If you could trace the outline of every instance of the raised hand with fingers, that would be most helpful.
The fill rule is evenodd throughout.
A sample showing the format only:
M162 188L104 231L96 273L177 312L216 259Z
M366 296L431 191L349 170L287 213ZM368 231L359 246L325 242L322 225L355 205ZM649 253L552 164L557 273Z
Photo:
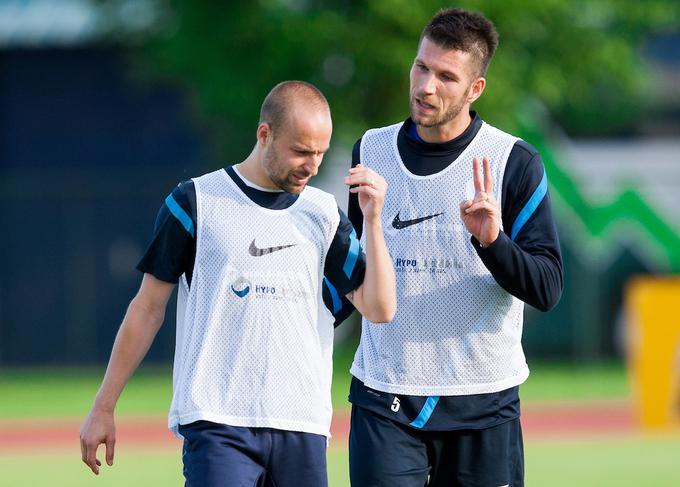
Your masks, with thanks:
M489 160L485 157L483 161L483 176L478 159L473 159L473 176L475 192L474 199L463 201L460 206L460 213L466 228L484 247L491 245L497 238L500 232L500 211L498 202L493 198L493 183Z
M371 169L366 167L361 164L358 164L349 170L349 175L345 177L345 184L350 186L350 192L358 194L358 201L366 223L380 223L381 214L384 203L387 187L387 183L384 178Z

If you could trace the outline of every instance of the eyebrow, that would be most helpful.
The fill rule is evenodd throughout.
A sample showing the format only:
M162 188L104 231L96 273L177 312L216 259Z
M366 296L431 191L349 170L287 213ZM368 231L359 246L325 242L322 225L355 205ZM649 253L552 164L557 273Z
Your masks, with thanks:
M448 71L443 71L440 73L456 81L460 81L458 80L460 79L458 75L452 72Z
M317 152L324 153L328 151L329 147L324 148L326 149L320 150L318 151L307 146L299 145L293 145L293 150L300 151L300 152L317 153Z
M456 81L457 81L461 80L459 76L453 72L447 70L441 71L434 70L439 75L444 75L451 78ZM417 57L414 59L414 63L421 64L427 67L428 69L432 70L434 69L426 63L421 59Z

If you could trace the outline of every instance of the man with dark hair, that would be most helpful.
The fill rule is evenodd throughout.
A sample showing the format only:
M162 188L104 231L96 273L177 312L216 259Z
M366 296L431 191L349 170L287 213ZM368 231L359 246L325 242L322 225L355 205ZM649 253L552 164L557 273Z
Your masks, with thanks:
M137 268L144 273L141 288L130 305L118 333L104 380L81 430L81 459L98 475L97 447L105 442L107 464L113 464L115 437L113 410L125 384L146 353L164 319L166 304L178 282L177 333L169 428L184 440L183 462L186 486L219 487L317 487L327 485L326 446L332 411L330 397L333 325L347 315L340 304L342 295L374 322L388 322L395 313L395 277L383 236L380 217L386 189L385 180L373 171L358 165L344 180L358 197L365 220L365 256L347 217L339 210L333 196L306 184L316 173L329 146L332 129L330 110L323 95L313 86L296 80L278 84L267 97L254 149L243 162L181 183L166 199L158 215L154 237Z
M498 41L494 25L482 15L454 8L439 12L424 29L410 73L410 118L397 124L367 131L354 147L352 166L371 167L386 178L390 188L383 213L385 236L397 273L398 310L389 327L377 328L364 317L361 340L351 370L350 478L353 486L417 487L428 486L522 486L525 478L518 387L529 375L521 343L524 302L545 312L558 303L563 284L561 254L551 210L546 177L540 156L532 146L484 122L469 106L482 94L486 84L485 73ZM348 216L360 233L362 219L357 199L350 195Z
M482 15L472 12L467 12L461 9L442 10L432 18L421 34L420 42L426 37L439 46L448 50L456 50L466 52L471 54L476 77L484 77L498 44L498 35L494 25Z

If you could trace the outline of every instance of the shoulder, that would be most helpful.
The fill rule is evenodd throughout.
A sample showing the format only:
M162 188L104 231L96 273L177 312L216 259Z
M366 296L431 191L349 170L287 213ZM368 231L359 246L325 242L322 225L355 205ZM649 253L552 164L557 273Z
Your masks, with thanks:
M177 198L186 199L190 198L193 194L194 198L196 191L194 181L190 179L190 180L181 181L172 191L172 195Z
M324 213L329 215L332 219L336 218L338 205L335 196L328 192L316 187L308 185L304 190L303 195L304 200L311 202L315 208L321 209Z
M515 145L520 139L516 136L490 124L480 119L474 119L481 121L481 125L477 133L479 137L486 139L495 144L502 144L505 146Z
M504 177L504 181L513 181L513 185L523 181L529 183L536 180L540 181L544 174L544 166L539 152L530 144L522 139L518 139L510 152L506 166Z
M522 139L518 139L511 150L506 165L503 177L502 190L502 205L504 217L514 219L517 213L534 193L539 188L547 187L545 169L540 154L533 146Z
M196 196L196 190L192 180L185 181L181 181L165 199L165 204L174 214L174 208L179 207L188 212L195 206Z
M229 178L225 167L194 177L187 182L193 182L194 186L200 190L204 185L218 184Z
M191 215L195 215L196 195L196 189L193 180L186 180L179 183L168 196L165 201L166 204L172 211L175 204L180 207Z
M360 140L366 141L367 139L371 139L379 136L388 134L392 134L400 130L404 123L405 122L401 121L391 125L375 128L370 129L365 132L363 136Z
M335 196L332 194L326 191L314 186L307 185L304 190L304 194L306 198L316 199L326 201L330 201L335 202Z
M521 139L518 139L512 149L510 156L522 161L530 161L536 158L540 158L540 155L536 148L529 143Z
M365 143L369 142L372 144L382 144L389 143L396 134L400 131L404 124L404 122L402 121L388 126L369 129L354 144L352 152L352 167L356 166L361 160L361 153Z

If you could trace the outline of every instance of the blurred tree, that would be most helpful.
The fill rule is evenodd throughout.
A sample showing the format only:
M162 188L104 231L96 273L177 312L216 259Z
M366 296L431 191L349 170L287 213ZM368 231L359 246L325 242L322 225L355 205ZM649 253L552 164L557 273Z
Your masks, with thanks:
M254 129L263 97L274 84L285 79L304 79L317 85L329 98L336 125L336 134L345 143L352 143L366 127L395 122L407 116L408 75L421 30L435 11L449 5L433 0L363 0L359 1L267 0L248 2L221 2L213 0L168 0L165 29L145 47L143 58L153 73L180 80L194 93L197 108L215 134L219 159L232 162L243 157L254 140ZM539 101L568 133L578 135L622 133L644 112L649 76L641 60L640 48L646 36L680 23L680 2L676 0L462 0L455 5L482 12L494 21L500 34L500 46L488 73L487 91L475 106L486 120L508 131L517 131L520 115Z

